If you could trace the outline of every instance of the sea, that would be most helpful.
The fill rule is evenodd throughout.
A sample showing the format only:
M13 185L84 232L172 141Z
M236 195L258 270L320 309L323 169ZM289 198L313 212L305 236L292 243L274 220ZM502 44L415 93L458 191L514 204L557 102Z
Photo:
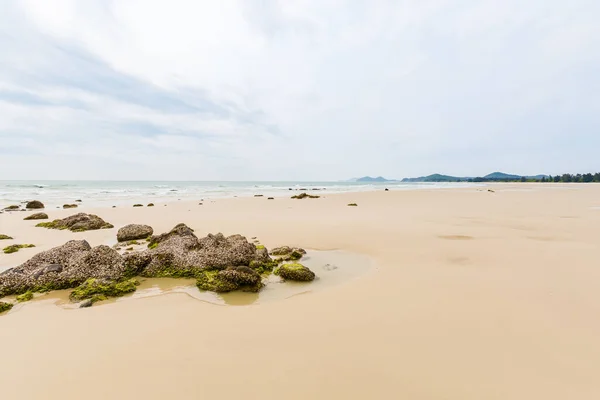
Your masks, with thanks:
M152 202L168 202L182 200L204 200L237 197L250 197L257 195L276 197L286 197L297 191L303 190L321 192L320 194L353 192L393 190L415 190L475 186L475 184L463 183L416 183L388 182L376 183L354 182L281 181L277 182L259 181L251 182L213 181L52 181L0 181L0 208L30 200L40 200L48 206L61 206L66 203L72 203L77 200L82 200L88 205L99 207L117 205L127 205L133 202L147 203Z

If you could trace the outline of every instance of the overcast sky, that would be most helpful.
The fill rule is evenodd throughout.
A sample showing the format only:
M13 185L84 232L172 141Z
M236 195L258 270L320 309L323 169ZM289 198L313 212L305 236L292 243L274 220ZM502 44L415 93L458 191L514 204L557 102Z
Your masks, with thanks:
M378 0L358 1L324 0L305 1L89 0L13 1L0 1L0 179L286 180L335 180L366 175L381 175L392 178L430 174L481 175L497 170L519 174L600 171L600 0Z

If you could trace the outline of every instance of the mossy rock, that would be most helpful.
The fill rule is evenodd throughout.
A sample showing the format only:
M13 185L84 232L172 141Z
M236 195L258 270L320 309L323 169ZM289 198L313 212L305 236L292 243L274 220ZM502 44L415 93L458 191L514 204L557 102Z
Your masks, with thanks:
M65 230L67 229L73 232L82 232L90 230L107 229L111 229L115 227L112 224L108 223L98 216L93 214L78 213L63 219L59 219L47 222L38 223L35 227L41 227L50 229Z
M97 295L109 297L120 297L135 291L136 287L140 283L134 278L119 282L101 279L90 278L73 290L69 297L71 301L79 301L92 298Z
M154 207L154 204L152 203L150 203L146 206L149 207Z
M9 236L4 234L0 234L0 240L12 240L13 238Z
M8 311L13 308L13 304L11 303L5 302L1 302L0 300L0 314Z
M237 267L230 267L224 270L206 270L200 271L197 275L197 285L199 289L221 293L229 292L239 290L249 292L258 292L263 286L260 274L250 267L242 266Z
M26 203L26 208L29 209L41 209L45 208L44 204L41 202L37 200L33 200Z
M348 206L354 207L358 206L357 203L349 203Z
M47 219L49 218L47 214L45 213L35 213L33 214L28 216L23 219L26 220L38 220Z
M78 205L76 204L64 204L63 207L63 209L67 209L78 208Z
M29 301L33 299L33 293L32 291L28 291L16 297L17 302L24 302Z
M4 209L4 210L11 211L19 210L20 208L20 206L18 205L11 205L5 208Z
M277 275L286 280L307 282L315 279L315 274L308 268L301 264L297 263L286 263L281 265L276 269L274 270L274 274Z
M141 204L134 204L133 207L143 207L143 205Z
M300 193L302 194L292 196L291 198L293 199L297 199L314 198L318 198L321 196L315 195L311 195L307 193Z
M5 254L9 254L17 252L21 249L24 248L32 248L36 246L32 244L13 244L15 245L11 245L4 248L3 251Z

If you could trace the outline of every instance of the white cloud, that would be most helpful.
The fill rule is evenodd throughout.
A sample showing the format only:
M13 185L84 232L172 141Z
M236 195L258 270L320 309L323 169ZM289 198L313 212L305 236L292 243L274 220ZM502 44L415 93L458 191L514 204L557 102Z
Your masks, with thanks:
M600 55L596 50L600 29L594 18L600 10L596 0L532 0L528 2L484 0L356 1L326 0L245 2L241 1L146 0L90 1L65 0L48 2L26 0L9 2L0 20L0 133L0 171L15 171L0 178L41 178L29 167L33 158L46 166L46 177L112 179L337 179L366 174L398 177L438 172L474 175L500 169L518 173L577 171L597 168L596 158L587 148L600 145L597 120ZM62 161L53 162L58 150Z

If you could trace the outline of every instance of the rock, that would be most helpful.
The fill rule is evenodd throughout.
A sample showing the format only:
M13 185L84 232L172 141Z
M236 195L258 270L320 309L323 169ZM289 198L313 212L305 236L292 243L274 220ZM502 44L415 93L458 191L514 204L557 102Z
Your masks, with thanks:
M143 207L143 205L141 204L134 204L133 207Z
M13 304L5 302L1 302L0 300L0 314L8 311L13 308Z
M261 277L254 269L244 266L230 267L223 270L204 270L199 273L197 279L197 287L202 290L212 291L220 293L238 290L253 292L258 292L263 286Z
M355 207L358 205L355 203L349 203L348 206L352 206Z
M274 197L269 197L266 199L270 200L274 200Z
M107 279L90 278L72 291L69 297L71 301L79 301L87 299L92 299L96 296L110 297L120 297L135 291L136 287L140 283L134 278L119 282ZM96 297L96 301L100 300Z
M315 195L311 195L307 193L303 192L303 193L290 197L293 199L297 199L314 198L319 198L320 196ZM302 190L306 190L304 189L299 189Z
M0 234L0 240L12 240L13 238L9 236L4 234Z
M256 194L258 195L254 195L254 197L263 197L263 195L261 194Z
M117 239L119 242L130 241L140 239L144 239L148 238L153 235L153 228L147 225L131 224L120 228L117 234Z
M275 268L274 274L278 275L282 278L286 280L297 281L311 281L315 279L315 274L308 268L301 264L297 263L293 263L287 264L288 263L280 265L276 270Z
M61 230L68 229L74 232L81 232L90 230L107 229L111 229L115 227L111 224L106 222L98 216L91 214L79 213L63 219L58 219L51 222L45 222L37 224L36 227L43 227L51 229L57 229Z
M63 209L67 209L76 208L79 206L76 204L64 204L63 207Z
M11 205L3 209L5 211L18 211L20 210L20 206L18 205Z
M92 306L94 302L92 298L85 300L84 301L80 303L79 308L88 308Z
M23 219L26 220L38 220L47 219L49 218L47 214L45 213L35 213L33 214L28 216Z
M33 200L26 203L26 208L29 209L41 209L45 208L44 204L41 202L37 200Z
M234 235L227 237L220 233L214 235L210 234L203 238L196 237L192 229L183 224L178 224L170 232L152 237L148 245L149 249L139 253L133 253L125 257L126 263L131 270L140 270L142 276L151 277L193 277L204 270L221 270L234 266L248 266L252 261L271 259L263 250L258 250L254 244L248 242L246 238L240 235Z
M36 246L32 244L14 244L4 248L3 251L5 254L9 254L17 252L21 249L24 248L32 248Z
M387 188L385 188L385 191L389 191L389 189Z
M106 279L118 281L133 275L135 271L129 271L122 256L116 251L107 246L102 245L92 249L86 240L72 240L63 245L37 254L24 263L0 274L0 297L12 294L21 294L28 291L39 292L71 288L78 286L90 278Z
M275 256L280 256L275 260L279 262L290 261L295 261L301 259L306 253L305 249L299 248L293 248L289 246L283 246L276 248L272 249L271 254Z
M154 204L152 203L150 203L146 206L149 207L154 207Z
M81 199L78 199L74 201L77 202L81 203L83 201Z

